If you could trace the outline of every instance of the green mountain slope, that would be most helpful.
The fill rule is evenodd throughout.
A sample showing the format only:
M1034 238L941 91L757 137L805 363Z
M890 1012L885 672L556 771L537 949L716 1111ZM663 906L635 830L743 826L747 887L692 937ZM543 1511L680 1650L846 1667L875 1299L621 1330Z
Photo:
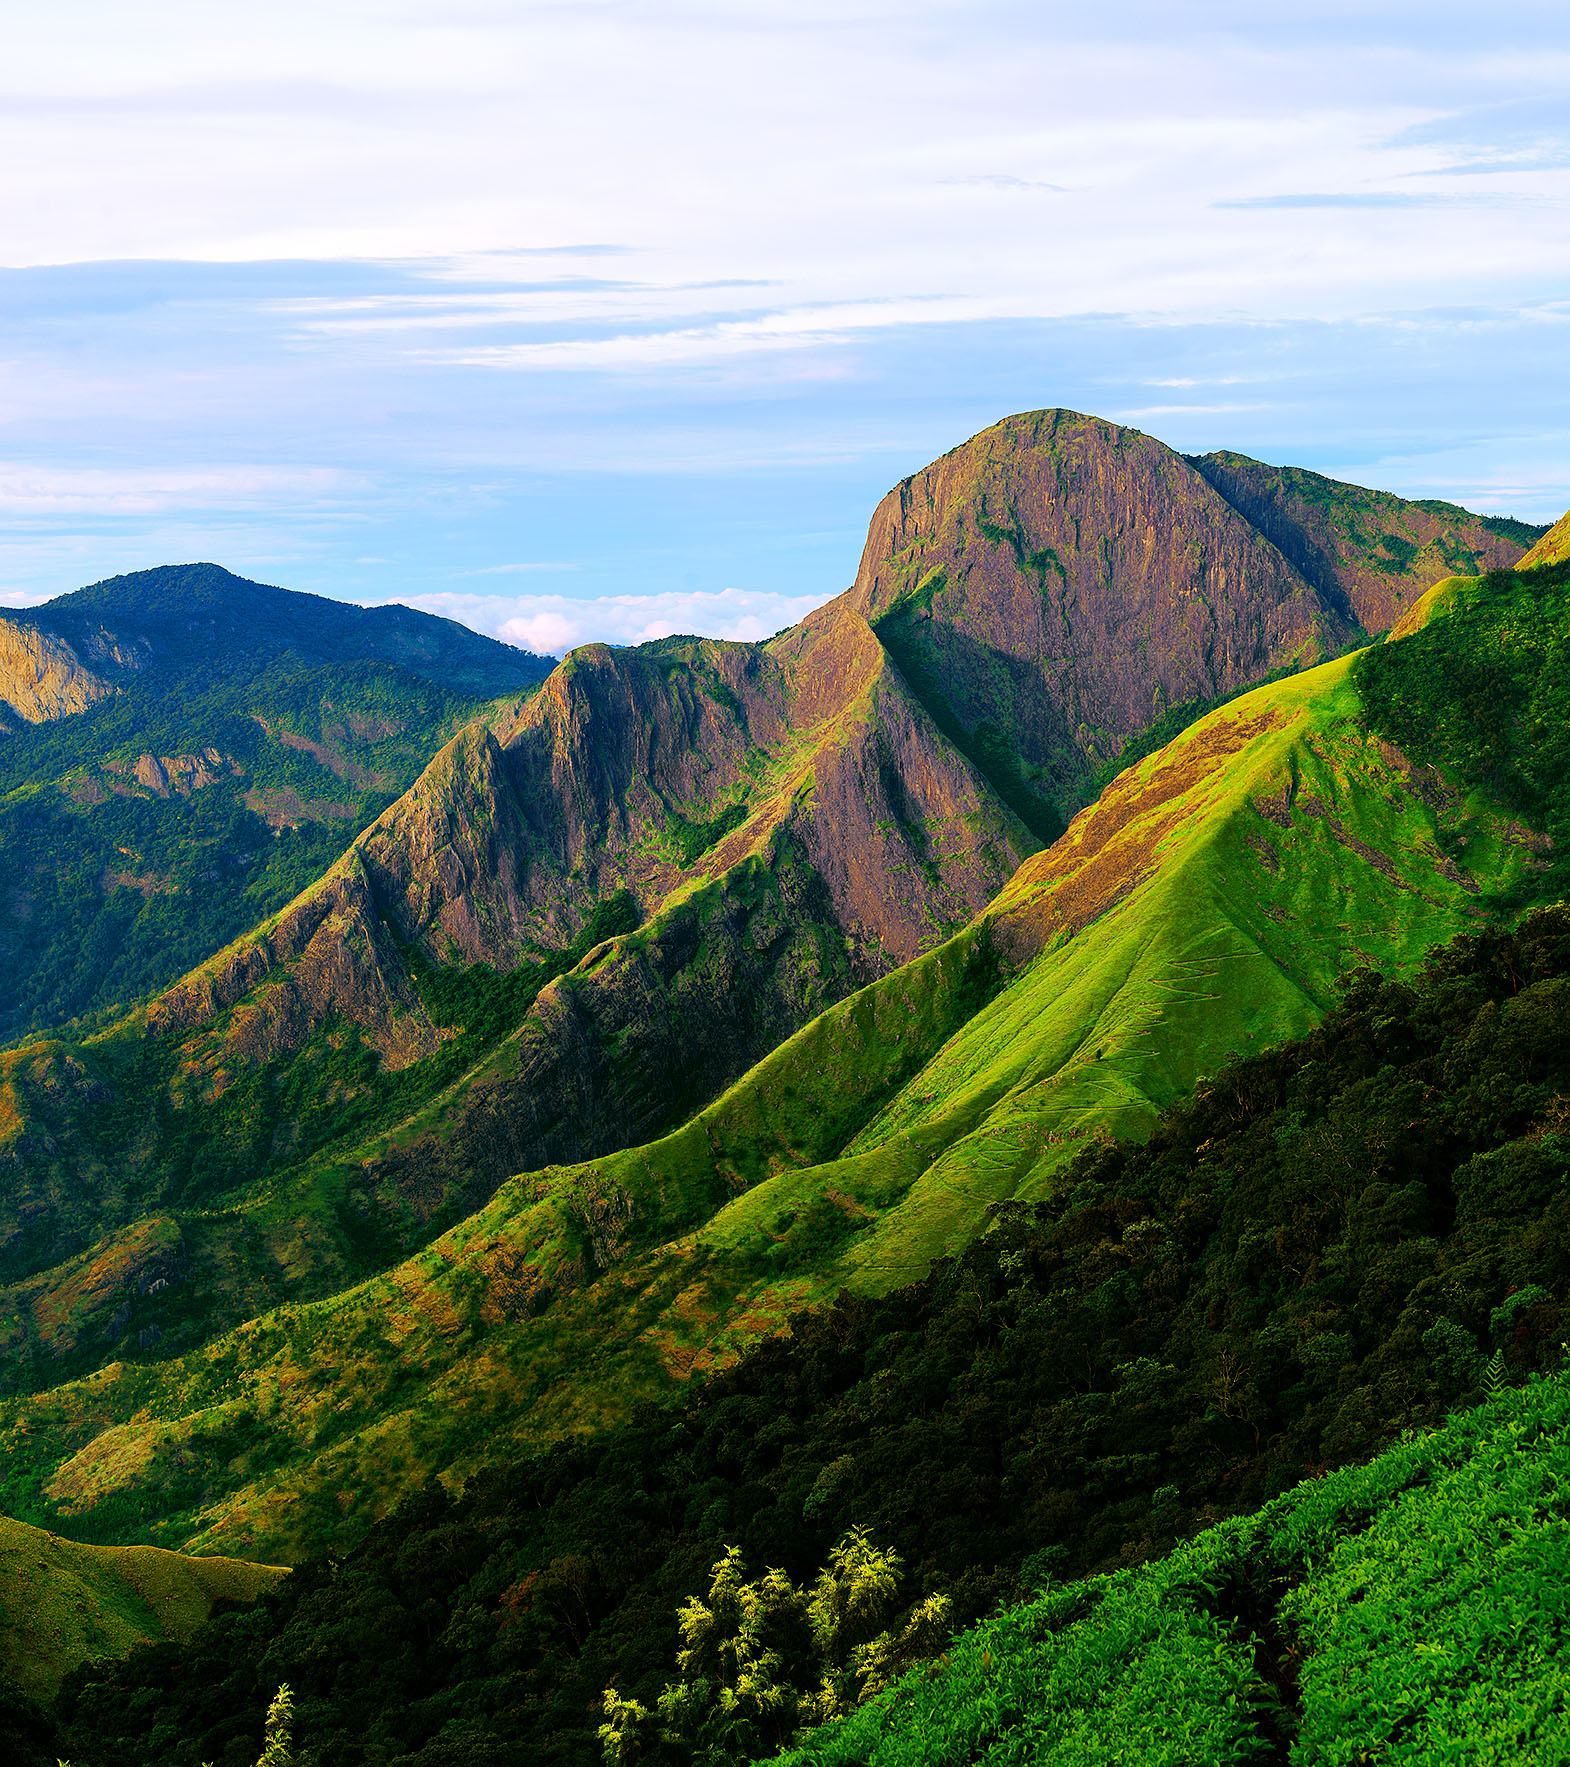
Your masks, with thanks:
M0 1676L36 1699L52 1699L65 1675L86 1662L123 1657L140 1644L166 1639L186 1640L211 1616L216 1602L247 1603L279 1581L283 1569L230 1558L191 1558L145 1546L86 1546L0 1516Z
M408 608L363 609L248 582L210 565L137 572L0 620L0 1041L87 1014L102 1015L169 982L290 899L331 864L356 832L410 785L439 746L494 696L528 692L551 663Z
M962 925L995 893L1033 843L984 782L930 727L865 625L829 610L766 648L676 640L618 656L598 646L575 654L519 716L497 729L472 725L315 887L124 1023L82 1044L36 1043L0 1059L1 1136L21 1179L0 1215L9 1232L12 1383L47 1381L138 1346L177 1348L289 1295L318 1295L395 1258L484 1200L511 1170L659 1134L836 997Z
M891 493L874 518L856 588L767 646L669 640L628 653L592 645L574 654L526 709L469 727L321 880L285 906L279 898L348 836L350 803L256 778L136 799L135 816L162 818L168 866L151 869L152 834L138 833L136 890L119 880L95 913L132 926L119 965L73 928L84 983L123 993L186 906L202 911L180 950L211 943L217 915L277 909L130 1018L91 1038L41 1041L0 1063L0 1149L23 1178L0 1224L0 1277L8 1281L0 1391L47 1384L121 1355L168 1356L279 1300L317 1297L392 1262L483 1203L509 1174L636 1147L684 1120L826 1006L950 937L994 897L1018 862L1082 800L1088 769L1151 725L1176 730L1203 700L1324 656L1354 629L1326 596L1182 459L1149 438L1070 413L1046 411L999 424ZM237 603L268 644L340 642L309 623L339 619L414 666L428 666L399 623L194 571L100 587L51 605L59 632L83 650L127 583L143 598L133 659L229 655ZM321 818L267 847L267 869L229 891L191 881L223 865L191 839L193 812L243 788L253 807ZM267 755L308 771L325 762L368 789L389 743L351 755L341 744L386 733L368 708L329 719L326 692L308 732L255 707L238 721ZM49 729L84 731L130 704L130 692ZM1060 1033L1108 999L1079 993L1057 1015ZM1293 996L1268 963L1261 1023ZM1150 1077L1146 1109L1198 1070ZM71 874L80 900L98 900L91 876ZM1073 1133L1072 1110L1042 1132Z
M1564 1516L1564 1471L1570 1452L1570 1387L1562 1376L1500 1398L1359 1468L1306 1483L1252 1518L1221 1524L1156 1565L1054 1590L959 1639L940 1668L915 1671L878 1704L828 1728L781 1761L800 1767L968 1767L968 1763L1117 1761L1139 1767L1277 1760L1306 1763L1561 1762L1570 1752L1570 1532Z
M970 1241L999 1202L1051 1196L1074 1149L1105 1134L1145 1135L1161 1109L1232 1056L1309 1027L1330 1003L1332 978L1350 962L1400 971L1536 874L1542 841L1460 780L1412 761L1368 727L1350 659L1268 687L1226 706L1120 778L1054 848L1028 861L989 909L957 937L826 1012L680 1129L652 1145L514 1178L482 1209L386 1276L316 1305L286 1308L163 1367L117 1363L94 1378L6 1408L20 1491L119 1529L159 1515L157 1538L277 1553L358 1526L429 1470L459 1474L542 1433L589 1428L708 1366L840 1287L880 1294Z
M1082 1149L1053 1197L1000 1210L991 1231L908 1287L805 1312L665 1407L627 1407L577 1442L501 1441L456 1498L433 1485L292 1576L263 1613L217 1622L186 1650L147 1651L108 1675L78 1677L62 1706L77 1752L107 1767L188 1767L219 1756L233 1728L253 1735L279 1678L297 1690L304 1744L349 1767L390 1758L597 1766L601 1694L608 1685L652 1710L675 1668L678 1608L707 1592L712 1565L734 1546L755 1577L766 1565L809 1585L835 1545L857 1526L903 1561L872 1632L937 1598L958 1629L1057 1580L1144 1563L1215 1521L1251 1512L1300 1480L1369 1457L1501 1383L1519 1385L1560 1369L1570 1311L1564 994L1570 983L1570 913L1562 906L1530 914L1518 930L1464 934L1400 980L1357 971L1330 1015L1304 1038L1234 1063L1165 1116L1146 1144L1099 1142ZM449 1451L502 1431L551 1345L534 1338L508 1401L431 1416ZM626 1287L571 1299L561 1351L603 1356L626 1321ZM766 1735L788 1736L820 1670L784 1624ZM318 1541L335 1533L346 1485L315 1498ZM745 1757L755 1711L742 1706L730 1743Z

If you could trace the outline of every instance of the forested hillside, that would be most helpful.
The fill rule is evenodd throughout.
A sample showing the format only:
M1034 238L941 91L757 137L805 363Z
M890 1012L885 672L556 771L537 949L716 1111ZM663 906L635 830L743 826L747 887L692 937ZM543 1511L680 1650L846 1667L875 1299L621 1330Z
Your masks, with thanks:
M263 1709L280 1679L296 1690L302 1737L328 1761L597 1762L603 1688L653 1709L675 1670L678 1604L707 1591L711 1564L733 1544L752 1575L772 1565L806 1584L854 1527L903 1564L881 1622L899 1635L916 1605L942 1596L950 1629L1072 1577L1161 1558L1175 1542L1328 1469L1357 1462L1495 1388L1559 1370L1570 1325L1570 1143L1563 1106L1570 1095L1570 910L1532 914L1519 931L1465 934L1404 982L1354 971L1334 1012L1305 1038L1231 1065L1167 1115L1144 1147L1102 1140L1079 1153L1051 1200L1002 1208L989 1233L915 1285L809 1314L696 1387L683 1404L481 1472L455 1501L434 1485L375 1526L352 1553L305 1565L255 1615L215 1621L190 1648L143 1651L108 1677L80 1674L63 1708L80 1762L190 1764L256 1745ZM1193 1562L1237 1563L1237 1601L1269 1608L1276 1518L1219 1536ZM740 1713L731 1759L768 1751L793 1706ZM1042 1610L1059 1626L1084 1604L1059 1602L1006 1623L1007 1649L1023 1649ZM810 1652L779 1676L792 1701L817 1689ZM1239 1716L1223 1701L1194 1715L1190 1739ZM139 1732L135 1715L157 1705L160 1729ZM1184 1559L1159 1588L1191 1587ZM1368 1503L1354 1480L1344 1506Z
M98 1022L172 980L279 908L328 868L359 830L408 787L442 744L498 694L526 695L552 663L407 607L364 609L245 581L210 565L137 572L0 619L0 1042L88 1015Z

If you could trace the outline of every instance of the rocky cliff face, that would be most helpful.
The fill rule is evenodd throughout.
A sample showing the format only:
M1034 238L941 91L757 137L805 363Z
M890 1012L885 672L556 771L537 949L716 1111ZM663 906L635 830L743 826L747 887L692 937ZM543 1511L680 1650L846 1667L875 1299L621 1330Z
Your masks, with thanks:
M1010 417L891 490L875 512L852 597L941 718L945 710L988 772L1017 770L1019 787L1069 816L1080 806L1086 776L1176 703L1217 698L1287 665L1316 662L1367 633L1386 631L1405 604L1442 576L1515 563L1531 530L1436 503L1418 503L1224 453L1188 460L1146 435L1074 412L1053 410Z
M875 512L851 600L913 673L925 677L966 733L1001 736L1023 765L1025 785L1066 814L1076 809L1085 775L1177 702L1214 697L1293 661L1313 662L1343 646L1356 630L1345 613L1329 605L1288 559L1180 456L1141 433L1063 410L1009 418L891 490Z
M896 488L877 508L855 587L767 645L672 639L625 651L592 644L572 654L534 695L463 729L316 885L170 988L116 1035L123 1047L161 1052L160 1128L140 1130L121 1160L75 1149L70 1087L48 1109L48 1184L28 1189L27 1219L0 1211L0 1254L27 1241L81 1253L63 1230L69 1197L95 1195L95 1229L123 1228L147 1208L175 1206L158 1137L262 1147L313 1216L310 1230L267 1229L284 1292L321 1292L346 1268L339 1230L418 1237L421 1224L479 1204L508 1175L641 1145L703 1105L825 1007L937 945L982 910L1083 799L1086 774L1167 710L1341 648L1358 633L1351 566L1302 568L1238 509L1250 462L1229 465L1231 498L1204 471L1145 436L1069 412L1010 418ZM403 1121L331 1145L330 1202L310 1190L322 1162L298 1166L305 1112L332 1107L364 1080L314 1081L323 1050L365 1047L400 1081ZM466 969L486 986L545 961L560 972L462 1074L450 1065L464 1026L434 1006L430 974L446 974L462 1020ZM41 1083L15 1087L9 1147L44 1150ZM636 926L588 948L599 908L629 903ZM84 1048L81 1098L116 1081ZM178 792L172 757L150 756Z
M626 653L595 645L573 653L513 724L470 726L312 891L151 1004L148 1031L182 1038L181 1083L191 1097L219 1096L237 1075L298 1048L330 1022L352 1025L394 1072L431 1055L440 1037L410 977L410 947L432 962L507 970L573 943L597 902L625 890L643 922L544 990L517 1034L419 1136L372 1157L370 1169L405 1201L429 1210L455 1191L479 1196L517 1167L586 1156L646 1137L701 1103L828 1004L940 941L985 905L1036 844L965 759L943 741L858 613L841 601L768 646L676 641Z
M1510 566L1520 559L1531 532L1526 524L1475 516L1453 505L1435 501L1414 502L1296 468L1276 468L1226 451L1193 458L1192 467L1281 551L1333 607L1340 608L1373 637L1386 633L1434 581Z
M17 620L0 617L0 728L4 728L3 715L6 711L25 723L36 724L77 713L117 691L111 682L89 668L71 645L51 633Z

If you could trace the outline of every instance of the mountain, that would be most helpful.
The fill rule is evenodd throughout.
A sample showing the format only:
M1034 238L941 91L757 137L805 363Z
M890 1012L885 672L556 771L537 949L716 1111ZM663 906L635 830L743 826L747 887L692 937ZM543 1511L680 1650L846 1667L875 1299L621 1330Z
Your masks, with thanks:
M79 1544L0 1516L0 1572L7 1595L0 1613L0 1677L36 1699L52 1699L66 1673L98 1658L124 1656L141 1643L188 1639L211 1615L217 1603L243 1605L278 1582L283 1569L222 1557L192 1558L146 1546L112 1547Z
M1474 720L1444 716L1454 656L1476 656L1493 700L1528 730L1565 692L1563 566L1456 586L1414 636L1288 678L1232 701L1126 772L957 935L826 1011L664 1140L509 1179L489 1203L387 1274L318 1304L292 1304L170 1362L122 1359L93 1377L5 1407L9 1506L204 1547L295 1556L309 1543L345 1540L429 1472L458 1477L543 1437L590 1428L733 1358L745 1343L843 1289L879 1296L974 1240L998 1204L1055 1197L1073 1154L1111 1134L1139 1139L1203 1075L1320 1020L1347 965L1407 972L1430 946L1554 887L1550 841L1516 812L1530 797L1508 752L1476 747ZM13 1317L38 1329L84 1305L85 1271L12 1288ZM279 1250L299 1264L311 1248L278 1217ZM621 940L584 960L589 976L616 959Z
M1386 633L1431 583L1449 576L1471 576L1513 566L1545 533L1545 529L1511 518L1476 516L1442 500L1411 500L1337 481L1303 469L1270 467L1234 453L1223 451L1189 459L1191 464L1237 511L1274 543L1332 604L1341 606L1370 636Z
M16 1306L3 1379L12 1388L63 1378L130 1349L168 1355L280 1300L318 1296L392 1262L477 1207L511 1174L646 1143L682 1121L835 1000L937 946L986 906L1027 856L1091 793L1090 770L1255 680L1322 659L1357 628L1184 459L1136 432L1054 411L1001 423L892 492L875 514L855 587L767 646L673 639L627 651L585 646L524 706L514 700L466 728L320 879L135 1013L84 1041L39 1043L5 1058L0 1146L24 1178L0 1219L0 1267ZM138 644L223 649L218 589L175 582L148 587ZM268 590L256 602L259 629L299 631L293 598ZM86 647L83 622L104 618L106 594L85 590L58 623ZM173 770L154 756L173 800L213 762ZM327 739L284 729L289 755L328 753Z
M251 674L265 660L288 654L311 664L356 660L391 662L448 688L485 698L527 689L548 673L551 662L447 620L396 604L368 608L249 581L210 563L152 569L116 577L0 618L10 656L35 655L35 668L79 680L87 703L128 685L141 672L185 672L206 664ZM40 708L23 709L29 691L23 663L0 663L0 698L18 720L41 722ZM73 704L47 716L84 709Z
M872 1737L907 1738L907 1700L956 1695L944 1657L1010 1673L1050 1667L1054 1632L1108 1608L1113 1682L1143 1711L1165 1696L1126 1677L1128 1652L1169 1647L1260 1673L1276 1694L1228 1702L1188 1683L1168 1724L1284 1726L1299 1708L1333 1722L1338 1682L1351 1667L1440 1710L1469 1682L1504 1691L1537 1660L1560 1675L1566 1382L1565 993L1570 984L1570 914L1562 905L1460 936L1401 978L1359 972L1309 1035L1231 1064L1166 1113L1146 1143L1089 1141L1049 1196L999 1209L990 1230L915 1282L878 1298L846 1291L689 1385L678 1403L616 1410L579 1437L498 1446L458 1493L428 1484L369 1526L355 1543L300 1566L261 1612L219 1619L185 1650L157 1649L73 1682L60 1706L76 1754L104 1767L195 1767L238 1729L252 1736L280 1679L295 1688L302 1746L349 1767L382 1760L595 1767L605 1688L686 1730L714 1720L734 1760L766 1755L821 1704L852 1704L898 1673L903 1653L937 1659L911 1690L850 1720L841 1759ZM693 1683L693 1598L725 1627L751 1615L756 1704L716 1715ZM603 1354L625 1290L567 1333L580 1355ZM1497 1599L1512 1616L1509 1668L1480 1646ZM1360 1697L1346 1718L1408 1727L1413 1709ZM863 1603L820 1601L825 1579L857 1585ZM848 1608L866 1623L835 1641L822 1621ZM1063 1704L1027 1700L1019 1719L1052 1725ZM1450 1650L1414 1654L1406 1627L1447 1639ZM975 1641L946 1635L1011 1612ZM1062 1605L1018 1612L1044 1589ZM743 1695L722 1656L715 1680Z
M85 1015L103 1015L170 981L289 899L330 864L358 829L409 785L442 742L494 695L527 693L552 664L446 621L402 608L363 609L253 583L206 565L135 573L0 620L0 807L0 1040Z
M1441 576L1512 565L1543 530L1437 503L1418 503L1227 453L1187 459L1137 431L1060 409L1026 414L993 426L893 489L875 511L852 597L943 728L977 760L1045 840L1085 801L1089 779L1128 743L1178 705L1194 709L1288 665L1317 661L1390 628L1403 607Z
M1570 557L1570 515L1569 513L1536 539L1519 563L1520 568L1534 568L1545 565L1561 563Z

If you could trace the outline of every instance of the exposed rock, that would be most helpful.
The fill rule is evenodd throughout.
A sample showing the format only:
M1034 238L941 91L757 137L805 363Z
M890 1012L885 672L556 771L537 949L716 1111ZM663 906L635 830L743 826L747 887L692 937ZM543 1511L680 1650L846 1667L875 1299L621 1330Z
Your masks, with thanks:
M113 684L88 668L70 644L46 631L0 616L0 703L25 722L38 723L77 713L117 691Z
M226 777L238 777L243 771L232 757L214 747L207 747L198 753L163 756L145 753L132 762L111 760L104 763L104 770L130 779L145 790L160 798L167 798L172 795L187 796Z
M148 1012L148 1030L157 1035L207 1026L232 1007L222 1027L191 1049L192 1063L215 1071L232 1059L254 1065L301 1046L313 1030L333 1015L355 1025L392 1071L405 1067L434 1051L439 1037L382 923L359 852L352 848L319 885L306 893L252 939L232 946L154 1002ZM275 966L284 973L269 980Z
M1304 469L1272 467L1237 454L1220 452L1192 459L1195 470L1280 549L1333 606L1341 607L1371 635L1386 633L1433 583L1448 577L1511 567L1522 557L1523 547L1484 519L1445 502L1416 502L1327 478Z
M278 914L154 999L144 1028L176 1044L181 1133L205 1132L199 1112L258 1066L356 1031L392 1071L414 1067L456 1033L437 1027L414 979L420 963L511 972L576 948L598 906L626 891L642 919L636 931L604 941L539 993L521 1025L463 1078L407 1088L419 1118L332 1156L359 1171L349 1203L367 1237L477 1205L510 1173L598 1157L649 1140L706 1102L825 1007L938 944L983 909L1042 842L1043 814L1079 810L1088 773L1174 704L1228 692L1276 669L1316 660L1357 636L1347 563L1302 569L1197 468L1146 436L1066 412L1010 418L898 487L878 506L855 587L767 645L673 638L630 650L583 646L527 701L502 706L455 737L326 875ZM1133 828L1096 809L1035 866L1052 881L1051 901L1014 956L1092 925L1139 888L1183 783L1166 777ZM0 1097L0 1152L62 1142L55 1197L28 1190L27 1244L44 1244L71 1165L68 1101L41 1112L37 1085L17 1086L11 1126ZM162 1197L156 1124L141 1143L81 1182L117 1223ZM1245 841L1272 875L1296 814L1290 783L1263 784ZM294 1104L258 1141L275 1172L309 1144ZM147 755L143 790L181 790L170 757ZM272 799L278 825L334 807ZM594 1217L595 1260L619 1243L609 1221ZM312 1282L342 1275L342 1253L317 1257ZM294 1253L280 1241L257 1262L292 1272ZM1380 854L1341 842L1377 872ZM197 635L216 644L221 608ZM309 752L329 766L331 732ZM1287 535L1290 497L1273 514Z
M1038 793L1072 814L1086 774L1174 704L1229 691L1292 661L1314 662L1342 646L1356 629L1285 556L1180 456L1144 434L1065 410L1008 418L894 488L875 511L851 601L916 671L926 670L964 732L993 731L1024 764Z

